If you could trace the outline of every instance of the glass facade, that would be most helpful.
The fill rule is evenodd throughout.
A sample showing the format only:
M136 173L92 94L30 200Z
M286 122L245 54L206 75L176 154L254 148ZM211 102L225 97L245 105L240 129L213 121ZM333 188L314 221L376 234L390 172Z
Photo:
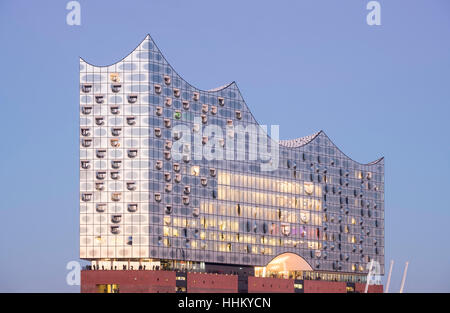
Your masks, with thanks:
M277 164L273 170L262 170L261 164L251 147L271 139L251 136L261 129L243 99L235 82L217 89L206 91L195 88L181 78L167 62L148 35L132 53L117 63L109 66L94 66L80 59L80 257L89 260L132 260L157 259L258 266L264 266L281 253L292 252L304 258L315 271L354 273L366 273L367 262L376 260L384 271L384 159L362 165L350 159L335 146L324 132L293 140L279 141ZM233 142L233 155L221 158L221 153ZM205 128L212 125L224 130L222 135L217 131L208 133ZM210 153L205 156L206 147Z

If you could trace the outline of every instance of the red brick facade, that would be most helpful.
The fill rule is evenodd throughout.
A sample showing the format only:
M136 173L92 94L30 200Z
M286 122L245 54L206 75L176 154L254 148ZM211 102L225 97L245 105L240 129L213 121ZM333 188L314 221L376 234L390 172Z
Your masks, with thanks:
M174 271L151 271L147 270L143 271L129 270L119 270L115 271L111 270L86 271L82 270L81 273L81 293L95 293L99 291L97 285L102 284L115 284L119 285L119 293L126 293L131 292L134 293L162 293L175 292L176 274Z
M304 283L304 292L307 293L346 293L347 291L347 283L345 282L332 282L328 281L312 280L305 280Z
M221 293L237 293L238 289L238 276L234 275L221 275L217 274L197 273L187 273L187 293L206 293L210 292Z
M248 292L251 293L265 293L263 292L270 293L294 293L294 280L290 279L271 278L255 277L250 276L248 279Z
M383 285L369 285L368 292L369 293L383 293ZM356 283L355 286L355 291L360 293L364 293L366 284L358 283Z
M81 273L81 293L94 293L99 292L98 285L107 284L116 284L120 293L172 293L176 291L176 272L172 271L128 270L83 270ZM203 273L192 273L186 274L186 291L189 293L238 293L238 275L232 275L211 274ZM294 280L290 279L271 278L267 278L248 276L248 293L290 293L294 292ZM347 282L335 282L316 280L303 280L303 292L308 293L347 293ZM373 293L383 293L383 285L370 285L368 292ZM365 289L365 284L359 283L355 283L355 292L363 293Z

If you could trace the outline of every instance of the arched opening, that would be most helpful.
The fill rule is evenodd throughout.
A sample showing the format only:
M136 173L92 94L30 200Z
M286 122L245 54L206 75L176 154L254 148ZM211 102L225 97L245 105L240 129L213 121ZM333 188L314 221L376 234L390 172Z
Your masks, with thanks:
M312 271L312 268L305 259L294 253L282 253L273 259L264 267L255 267L255 276L262 277L276 277L285 278L294 277L301 273L305 271Z

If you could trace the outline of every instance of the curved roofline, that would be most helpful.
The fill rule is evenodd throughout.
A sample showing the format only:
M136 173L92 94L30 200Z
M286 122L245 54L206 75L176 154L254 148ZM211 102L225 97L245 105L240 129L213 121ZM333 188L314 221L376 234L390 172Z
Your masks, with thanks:
M295 139L279 140L284 142L283 143L283 144L279 144L287 148L296 148L304 146L308 144L316 138L322 131L322 130L313 134L301 137L293 138ZM288 142L292 142L293 144L296 140L300 140L305 138L306 137L311 137L305 143L297 145L289 146L284 144L289 144L288 143Z
M300 253L289 250L285 250L285 251L273 257L274 258L270 259L271 260L264 265L267 266L276 258L283 255L284 254L289 254L287 253L293 254L299 257L303 260L309 265L311 269L315 269L313 267L307 259L300 255L298 254Z
M322 129L318 134L318 135L322 133L322 134L326 136L329 141L334 145L337 150L350 160L360 165L373 165L377 164L383 160L384 158L384 156L381 157L373 161L366 163L361 163L353 159L343 152L329 137ZM308 143L308 144L318 137L317 136L312 140Z
M160 53L162 57L167 63L175 74L179 76L183 81L191 87L198 90L203 92L212 93L224 90L231 86L231 85L236 84L235 81L222 85L216 88L213 88L209 90L204 90L190 84L183 76L178 73L166 58L165 56L149 34L147 34L143 40L139 42L139 44L129 53L121 59L108 65L95 65L87 61L80 56L79 58L84 62L94 67L101 68L109 67L110 66L115 65L123 61L134 52L136 51L136 50L145 40L150 39L151 41L155 46Z
M236 88L239 93L242 100L245 104L247 108L249 113L255 122L261 127L261 125L258 121L253 114L252 110L250 110L238 86L235 81L221 86L216 88L213 88L208 90L204 90L194 86L187 81L183 76L178 73L166 58L165 56L149 34L147 34L143 40L128 54L118 61L108 65L95 65L87 61L80 56L80 60L94 67L101 68L107 67L118 64L123 61L135 51L145 40L149 39L159 52L164 60L174 73L180 77L186 84L195 89L202 92L209 93L215 93L224 90L228 88L234 84ZM296 149L307 145L316 140L319 135L323 133L327 138L336 148L336 149L351 161L360 165L375 165L384 160L384 157L379 158L371 162L367 163L361 163L351 158L342 151L326 134L323 130L319 130L309 141L302 145L296 146L291 147L280 144L280 140L277 141L272 139L272 137L266 132L267 137L271 140L277 142L279 146L289 149ZM283 140L284 141L293 141L297 139L303 138L308 136L304 136L293 139Z
M312 139L303 145L302 145L295 147L290 147L280 144L279 139L278 141L278 145L285 148L290 149L296 149L300 147L303 147L309 144L315 140L316 140L319 135L323 133L327 138L336 148L340 152L351 161L360 165L373 165L377 164L383 160L384 156L377 159L371 162L367 163L361 163L351 158L340 149L326 134L323 130L321 130L315 134ZM259 126L261 126L261 123L259 123L253 114L252 110L249 109L243 96L242 97L242 93L240 90L238 85L236 83L236 88L241 96L241 97L243 101L247 107L249 113L258 125ZM269 139L274 141L270 135L266 133ZM299 137L297 138L291 140L294 140L303 137ZM290 139L286 140L287 141Z

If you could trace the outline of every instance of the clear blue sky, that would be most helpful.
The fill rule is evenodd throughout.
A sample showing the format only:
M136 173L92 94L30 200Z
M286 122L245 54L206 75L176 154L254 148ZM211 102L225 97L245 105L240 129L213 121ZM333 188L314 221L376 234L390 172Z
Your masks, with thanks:
M78 287L66 286L66 262L78 259L78 69L79 55L94 64L103 65L114 63L126 55L149 33L176 70L193 85L203 89L209 89L235 80L258 121L265 124L280 124L280 138L286 139L310 134L321 129L349 156L361 162L369 162L381 156L386 156L386 264L395 259L391 290L398 291L405 260L411 261L405 291L450 291L450 240L449 168L450 152L448 122L450 114L450 0L382 0L382 27L369 27L366 23L366 0L220 1L203 0L181 1L103 1L81 0L81 26L66 26L66 1L42 1L2 0L0 4L0 54L2 62L0 75L1 131L2 137L0 171L0 291L79 291Z

